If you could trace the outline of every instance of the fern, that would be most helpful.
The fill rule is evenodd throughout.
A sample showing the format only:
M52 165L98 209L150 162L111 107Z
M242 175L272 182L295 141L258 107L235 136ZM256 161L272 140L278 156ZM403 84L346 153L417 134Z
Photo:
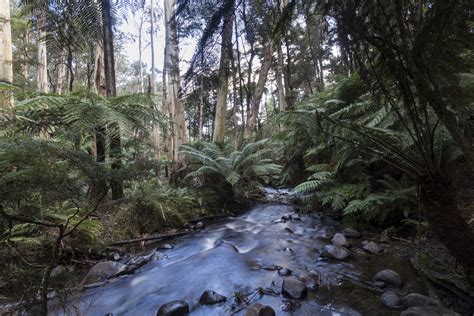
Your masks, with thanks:
M240 191L245 191L245 188L257 188L260 183L267 182L273 177L279 175L281 171L281 167L270 159L270 151L265 147L268 141L266 139L253 143L249 143L244 145L241 150L232 152L227 155L215 144L204 142L197 143L193 145L183 145L180 149L180 153L185 155L190 164L186 178L201 179L212 176L217 176L235 190Z

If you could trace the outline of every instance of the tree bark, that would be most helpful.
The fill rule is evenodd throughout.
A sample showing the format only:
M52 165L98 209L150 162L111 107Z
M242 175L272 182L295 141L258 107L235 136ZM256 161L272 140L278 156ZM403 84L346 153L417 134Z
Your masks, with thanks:
M12 47L11 28L10 9L10 5L9 0L0 0L0 81L11 83L13 82ZM13 96L9 91L5 90L0 90L0 108L5 109L11 109L13 106Z
M155 60L154 36L154 2L155 1L151 0L150 7L150 38L151 60L151 94L155 96L157 92L156 89L156 83ZM160 131L158 126L153 125L152 130L152 135L155 158L158 162L161 158L160 147ZM158 167L156 170L156 174L159 178L160 171Z
M63 86L64 79L66 71L65 49L63 48L62 48L59 53L57 70L55 88L54 90L55 94L61 95L62 94Z
M37 20L38 35L37 52L38 63L37 68L37 91L41 93L48 93L49 91L48 83L47 66L48 66L47 61L46 31L45 28L45 18L44 14L40 13Z
M142 33L144 20L144 16L145 12L142 12L142 14L140 18L140 22L138 25L138 41L139 61L139 92L143 93L145 92L144 87L144 73L143 68L142 47ZM152 58L154 58L154 54L152 52ZM151 7L153 7L153 3L152 2ZM153 41L153 37L152 35L152 39ZM144 8L141 9L144 10ZM152 50L153 52L153 47Z
M95 43L94 54L94 70L93 74L94 82L93 89L97 94L102 96L106 96L105 78L104 59L104 55L103 48L101 42Z
M223 25L220 62L218 78L217 99L216 103L215 124L213 138L213 142L223 145L224 141L226 127L227 113L228 84L230 73L230 61L232 57L232 36L234 13L234 1L232 1L229 11L225 14L223 21Z
M171 121L171 129L172 145L171 150L174 163L172 169L174 175L176 172L185 161L177 154L181 145L187 142L187 136L184 115L184 111L181 103L179 100L180 77L179 72L179 55L178 38L176 20L176 0L164 0L165 34L166 55L165 58L168 77L168 87L167 92L168 104L170 105Z
M110 0L102 0L102 19L104 54L105 84L107 97L116 97L116 84L114 51L113 34L111 10L111 5ZM121 141L119 127L117 124L112 124L110 129L114 131L114 136L110 137L110 156L112 160L112 170L118 171L121 166ZM113 175L111 181L112 198L114 201L123 197L123 181L118 177Z
M199 112L199 116L198 135L198 139L201 140L203 139L203 115L204 99L204 95L203 74L201 74L200 87L200 97Z
M279 111L281 113L285 112L286 108L286 104L284 87L283 80L283 71L284 67L283 62L283 53L280 45L277 49L277 65L276 78L278 91L278 95Z
M265 49L265 53L261 62L261 67L259 77L253 97L251 103L251 115L248 120L245 132L246 137L250 137L255 133L256 129L256 125L260 108L260 105L262 98L264 90L272 60L273 50L273 44L270 42Z
M464 267L465 271L472 281L474 280L474 234L458 209L456 202L456 190L451 182L443 177L439 176L421 182L421 192L420 196L424 209L425 216L431 228L440 241L445 245L448 250L459 262Z

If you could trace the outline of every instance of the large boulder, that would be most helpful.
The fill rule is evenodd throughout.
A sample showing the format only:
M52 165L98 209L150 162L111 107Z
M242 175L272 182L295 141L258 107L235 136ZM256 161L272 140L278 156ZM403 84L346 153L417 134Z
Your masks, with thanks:
M373 278L374 282L383 282L386 284L391 285L396 287L400 287L402 284L402 280L400 275L396 272L392 270L387 269L379 271L375 274Z
M380 297L381 303L385 306L394 309L398 309L402 306L401 304L401 300L397 293L396 293L392 291L385 291Z
M442 303L439 301L430 297L417 293L410 293L402 298L402 302L406 307L425 306L442 306Z
M331 241L333 245L338 246L349 247L350 245L350 243L344 235L340 233L336 233L332 239Z
M288 276L292 274L292 271L291 270L286 268L281 268L283 269L278 270L278 274L282 276Z
M342 246L328 245L327 245L323 248L322 255L323 257L336 259L339 260L343 260L348 258L352 255L351 254L350 250Z
M205 290L207 291L203 292L200 298L199 303L205 305L211 305L221 303L226 301L227 299L228 298L224 296L219 294L214 291L210 290Z
M264 305L258 303L254 303L254 304L249 305L245 312L244 316L275 316L275 311L270 306Z
M178 301L172 301L161 306L160 307L157 313L157 316L183 316L188 315L190 311L189 309L189 305L184 301L176 300Z
M347 237L352 238L358 238L362 235L360 233L352 228L345 228L344 230L343 228L342 234Z
M287 298L296 299L302 299L306 296L307 292L307 287L305 283L299 280L294 277L288 277L283 280L282 289L282 295Z
M454 312L448 309L442 308L444 307L434 306L418 306L416 307L411 307L401 313L400 316L460 316L460 314Z
M375 243L371 241L363 241L362 244L362 249L363 249L368 252L374 254L378 254L380 253L382 249Z
M112 276L124 271L127 266L121 263L112 261L104 261L98 263L91 268L81 283L84 285L105 281Z

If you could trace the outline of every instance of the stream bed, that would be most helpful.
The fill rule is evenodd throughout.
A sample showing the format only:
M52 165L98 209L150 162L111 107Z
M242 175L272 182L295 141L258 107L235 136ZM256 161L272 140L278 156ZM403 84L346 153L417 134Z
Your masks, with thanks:
M258 303L271 306L278 315L399 315L400 311L394 311L382 306L378 297L377 289L372 288L372 274L384 268L398 269L403 276L413 277L413 272L403 259L387 258L383 267L378 263L374 265L368 252L362 261L357 256L341 261L320 257L324 246L330 244L332 236L342 229L336 221L316 213L305 215L296 213L296 207L288 203L273 201L255 205L244 214L207 225L203 229L168 242L172 246L165 250L150 250L147 254L154 258L130 275L126 275L110 280L106 284L85 290L76 301L68 304L67 310L57 314L106 315L155 315L160 306L171 301L182 300L189 304L191 315L244 315L247 304ZM281 268L307 285L307 295L299 301L281 296L283 279L290 277L280 275ZM226 297L226 302L213 305L203 305L199 303L201 295L205 290L212 290ZM360 249L361 238L347 238L352 242L351 252ZM284 191L268 191L271 197L286 195Z

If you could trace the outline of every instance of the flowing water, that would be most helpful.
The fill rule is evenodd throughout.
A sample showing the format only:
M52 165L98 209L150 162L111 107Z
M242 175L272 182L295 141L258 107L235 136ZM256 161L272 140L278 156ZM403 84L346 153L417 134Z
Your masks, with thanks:
M390 315L390 311L385 310L381 307L376 294L354 285L354 280L362 281L362 272L352 263L328 261L319 258L319 251L330 241L322 237L340 229L335 222L316 215L297 215L293 205L277 202L257 204L243 215L212 224L200 231L172 241L173 249L154 251L154 259L130 275L117 278L103 286L86 290L74 307L80 310L81 315L105 315L109 313L115 315L156 315L157 310L162 304L175 300L184 300L190 305L192 315L243 315L244 310L239 311L235 306L234 296L246 295L251 303L256 302L272 306L279 315L290 315L284 308L286 300L279 294L284 277L279 275L275 265L292 270L294 275L308 284L308 297L298 302L292 315ZM199 299L204 290L213 290L228 297L227 302L212 306L203 306L199 304ZM289 213L296 219L285 221L280 219ZM264 294L257 293L259 288L265 289Z

